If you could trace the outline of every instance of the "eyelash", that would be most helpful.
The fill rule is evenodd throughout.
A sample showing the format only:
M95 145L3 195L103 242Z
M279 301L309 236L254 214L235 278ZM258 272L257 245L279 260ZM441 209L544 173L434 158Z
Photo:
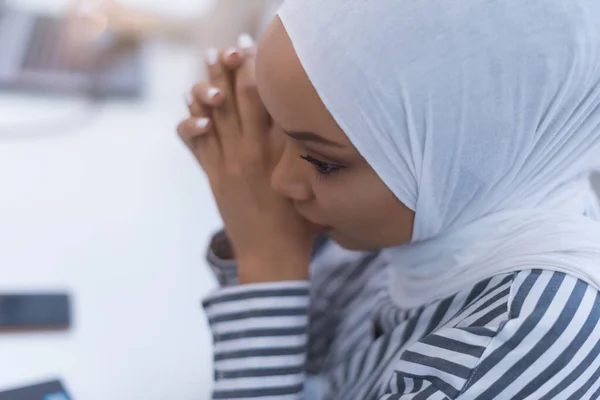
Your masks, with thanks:
M305 156L300 156L300 158L312 164L317 172L317 178L321 179L330 177L334 174L342 169L347 168L344 166L338 165L317 160L307 155Z

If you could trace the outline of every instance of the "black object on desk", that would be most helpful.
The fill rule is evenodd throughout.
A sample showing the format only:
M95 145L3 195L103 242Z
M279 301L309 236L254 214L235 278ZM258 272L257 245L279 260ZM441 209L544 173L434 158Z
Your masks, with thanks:
M14 332L48 330L64 330L69 328L71 320L70 304L68 294L0 294L0 332Z
M9 390L9 391L0 392L0 400L73 400L69 395L60 381L53 381L39 384L21 388Z

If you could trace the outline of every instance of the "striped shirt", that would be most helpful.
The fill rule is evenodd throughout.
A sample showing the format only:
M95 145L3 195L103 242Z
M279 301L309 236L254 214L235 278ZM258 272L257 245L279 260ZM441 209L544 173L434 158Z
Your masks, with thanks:
M582 281L561 273L535 269L494 276L451 296L417 308L405 309L392 302L387 284L387 264L375 253L348 252L329 242L313 262L310 281L236 285L235 265L208 257L223 286L207 297L203 303L214 338L215 385L212 399L375 399L379 400L468 399L600 399L600 298L598 292Z

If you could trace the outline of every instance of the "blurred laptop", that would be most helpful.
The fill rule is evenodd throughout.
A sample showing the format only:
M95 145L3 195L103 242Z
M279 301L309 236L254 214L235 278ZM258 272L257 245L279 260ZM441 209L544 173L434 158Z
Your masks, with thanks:
M24 90L33 92L87 95L100 98L121 97L136 97L141 94L144 86L143 71L142 47L140 42L131 40L124 41L106 28L106 21L92 19L76 21L62 17L35 14L31 12L3 6L0 0L0 90Z
M0 392L0 400L72 400L64 387L60 381L51 381L16 389Z

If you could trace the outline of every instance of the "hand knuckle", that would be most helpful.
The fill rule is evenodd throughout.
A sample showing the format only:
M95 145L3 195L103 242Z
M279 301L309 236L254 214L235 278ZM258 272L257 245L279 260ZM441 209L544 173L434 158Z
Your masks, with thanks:
M256 98L258 95L258 90L256 84L252 81L245 80L240 82L237 86L237 91L239 96L240 95L249 98Z
M211 75L211 80L213 83L216 82L224 81L227 77L224 69L222 68L216 68L211 71L210 77Z
M201 82L197 82L192 88L192 92L193 94L197 94L201 93L206 86L206 83L202 81Z
M195 102L194 104L190 109L190 115L194 117L200 117L204 116L204 112Z
M236 178L240 178L244 176L244 171L245 169L244 164L238 161L234 161L236 162L231 162L227 164L227 174L231 177Z
M256 146L251 146L249 145L244 147L243 151L241 153L241 157L248 166L253 166L259 164L262 157L260 148Z
M231 161L228 165L227 172L231 177L239 179L244 179L250 176L255 176L261 169L261 158L260 153L254 150L243 150L236 153L235 161Z
M177 132L178 134L182 139L185 135L186 130L185 127L185 123L183 122L177 126Z

